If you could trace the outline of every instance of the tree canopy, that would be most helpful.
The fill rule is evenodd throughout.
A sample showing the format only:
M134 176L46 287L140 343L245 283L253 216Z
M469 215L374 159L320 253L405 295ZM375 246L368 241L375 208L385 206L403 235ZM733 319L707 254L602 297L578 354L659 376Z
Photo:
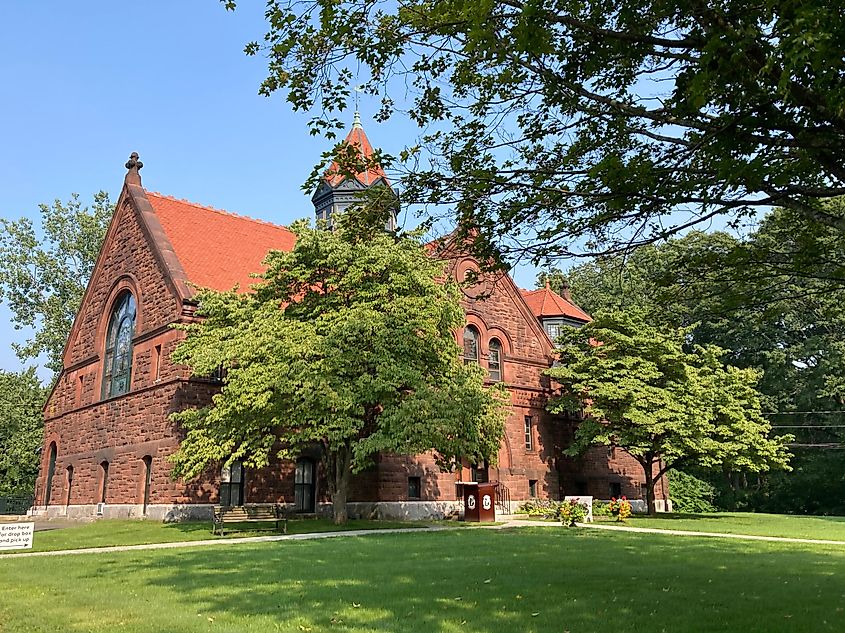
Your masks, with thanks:
M41 222L38 230L27 217L16 220L0 219L0 299L10 307L15 329L34 329L34 335L23 344L12 345L21 360L35 359L44 354L46 366L55 372L61 370L63 349L92 272L114 208L107 193L101 191L95 195L91 207L84 207L75 193L67 203L57 200L51 205L39 205Z
M550 401L549 408L554 413L583 411L584 419L579 424L569 454L576 455L595 443L621 446L640 463L644 471L649 511L654 514L654 484L663 474L684 464L708 467L727 465L738 470L757 472L787 465L786 437L770 438L770 424L761 416L759 395L755 387L759 372L723 365L723 351L714 346L697 346L690 352L684 350L685 330L653 326L637 313L599 312L592 321L580 328L566 328L558 341L559 362L547 373L560 384L560 393Z
M187 326L187 338L173 354L174 361L189 365L195 374L207 375L222 365L226 372L225 382L209 407L184 411L175 416L188 432L175 458L175 474L190 478L201 473L208 465L240 459L253 468L267 465L273 455L294 459L305 450L320 449L337 522L345 521L349 476L370 466L376 453L414 455L432 451L441 468L452 469L464 458L472 463L496 459L504 421L500 389L484 387L484 372L479 366L462 364L454 331L464 324L455 284L445 280L445 263L432 257L415 236L391 234L380 228L366 229L365 213L333 216L334 231L311 228L303 220L291 226L298 239L291 252L271 252L266 260L267 269L251 293L202 291L199 295L201 322ZM384 227L381 216L368 226Z
M23 372L16 373L0 370L0 495L32 495L40 461L36 451L41 446L43 431L43 422L41 410L44 400L45 392L36 375L33 367Z
M608 256L577 266L566 273L556 270L545 273L554 289L568 281L574 300L591 314L604 310L640 310L655 327L688 328L686 346L714 344L725 349L725 362L762 373L758 383L763 411L777 433L791 433L797 437L791 444L793 472L776 471L759 477L721 467L716 470L687 469L717 485L721 505L728 508L753 508L760 511L831 513L842 512L841 498L845 495L845 472L840 455L845 436L841 428L845 417L843 354L845 347L845 293L842 266L845 261L845 240L835 229L812 223L790 209L777 208L765 216L756 231L742 239L722 232L706 234L698 232L657 245L643 247L628 256ZM842 213L842 200L827 202L830 212Z
M618 252L721 219L734 224L775 204L790 209L809 222L845 232L845 218L829 212L820 201L845 193L845 55L845 16L838 1L768 0L758 3L687 0L502 0L496 1L270 0L266 14L269 27L262 41L248 44L246 53L267 55L269 72L259 91L266 96L281 90L295 110L312 110L311 132L332 134L344 124L336 116L351 105L355 89L380 100L379 120L403 114L423 130L398 158L406 171L403 200L453 211L461 229L474 234L476 247L487 254L547 256ZM236 0L221 0L228 9L235 9Z

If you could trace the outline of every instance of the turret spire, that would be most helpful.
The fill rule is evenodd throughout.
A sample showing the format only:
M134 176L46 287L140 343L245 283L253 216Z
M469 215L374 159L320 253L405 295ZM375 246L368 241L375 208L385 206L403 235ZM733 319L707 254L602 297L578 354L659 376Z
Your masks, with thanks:
M360 112L355 109L352 127L343 142L357 149L362 165L361 171L353 175L339 166L337 162L333 162L325 173L322 182L312 196L317 219L325 221L331 226L331 218L332 214L341 212L356 202L362 190L375 186L385 186L393 191L398 211L398 198L381 166L373 161L374 151L361 122ZM395 211L394 216L388 223L388 230L395 229Z

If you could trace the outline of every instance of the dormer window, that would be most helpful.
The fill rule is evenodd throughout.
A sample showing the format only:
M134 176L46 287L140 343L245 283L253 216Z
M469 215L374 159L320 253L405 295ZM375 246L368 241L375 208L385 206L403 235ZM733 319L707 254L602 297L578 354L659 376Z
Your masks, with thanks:
M124 292L118 298L114 305L109 323L106 340L104 359L102 394L103 399L109 398L127 393L130 388L133 348L132 343L135 333L136 305L133 295L129 292Z

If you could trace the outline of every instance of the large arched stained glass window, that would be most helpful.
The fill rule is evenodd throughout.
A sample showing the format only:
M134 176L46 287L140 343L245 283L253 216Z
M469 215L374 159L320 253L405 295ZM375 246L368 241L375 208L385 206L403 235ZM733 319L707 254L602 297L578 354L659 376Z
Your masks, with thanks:
M135 332L136 306L135 299L131 293L125 292L119 297L114 306L108 328L105 348L102 398L107 398L127 393L130 387L132 358L132 342Z

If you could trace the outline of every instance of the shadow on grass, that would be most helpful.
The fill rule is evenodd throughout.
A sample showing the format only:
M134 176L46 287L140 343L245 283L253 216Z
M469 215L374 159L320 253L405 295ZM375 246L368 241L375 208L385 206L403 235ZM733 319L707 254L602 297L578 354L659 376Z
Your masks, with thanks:
M184 522L163 524L163 529L169 531L175 531L184 535L186 540L226 538L280 534L284 533L281 523L278 529L274 523L234 523L225 525L225 537L211 534L211 521L201 521L199 522ZM316 518L290 519L287 524L287 534L298 534L362 530L412 528L423 528L428 524L417 522L358 520L350 520L344 525L335 525L330 519Z
M637 514L632 517L641 520L678 520L733 521L740 519L755 520L769 520L774 521L783 520L820 521L835 524L845 524L845 516L805 515L774 515L762 513L744 512L689 513L679 513L659 513L655 515Z
M105 572L138 579L153 596L165 594L176 612L207 617L223 628L250 621L263 622L274 630L326 631L334 627L349 631L629 631L815 631L838 630L844 615L834 610L845 594L845 552L764 544L602 534L583 530L520 529L496 531L453 531L434 534L373 536L325 541L289 542L199 551L161 552L141 560L124 558Z
M708 514L680 513L659 513L655 515L641 514L633 514L632 518L645 521L650 520L718 520L730 519L734 516L730 514L722 514L718 513ZM610 517L602 517L608 520L614 520Z

